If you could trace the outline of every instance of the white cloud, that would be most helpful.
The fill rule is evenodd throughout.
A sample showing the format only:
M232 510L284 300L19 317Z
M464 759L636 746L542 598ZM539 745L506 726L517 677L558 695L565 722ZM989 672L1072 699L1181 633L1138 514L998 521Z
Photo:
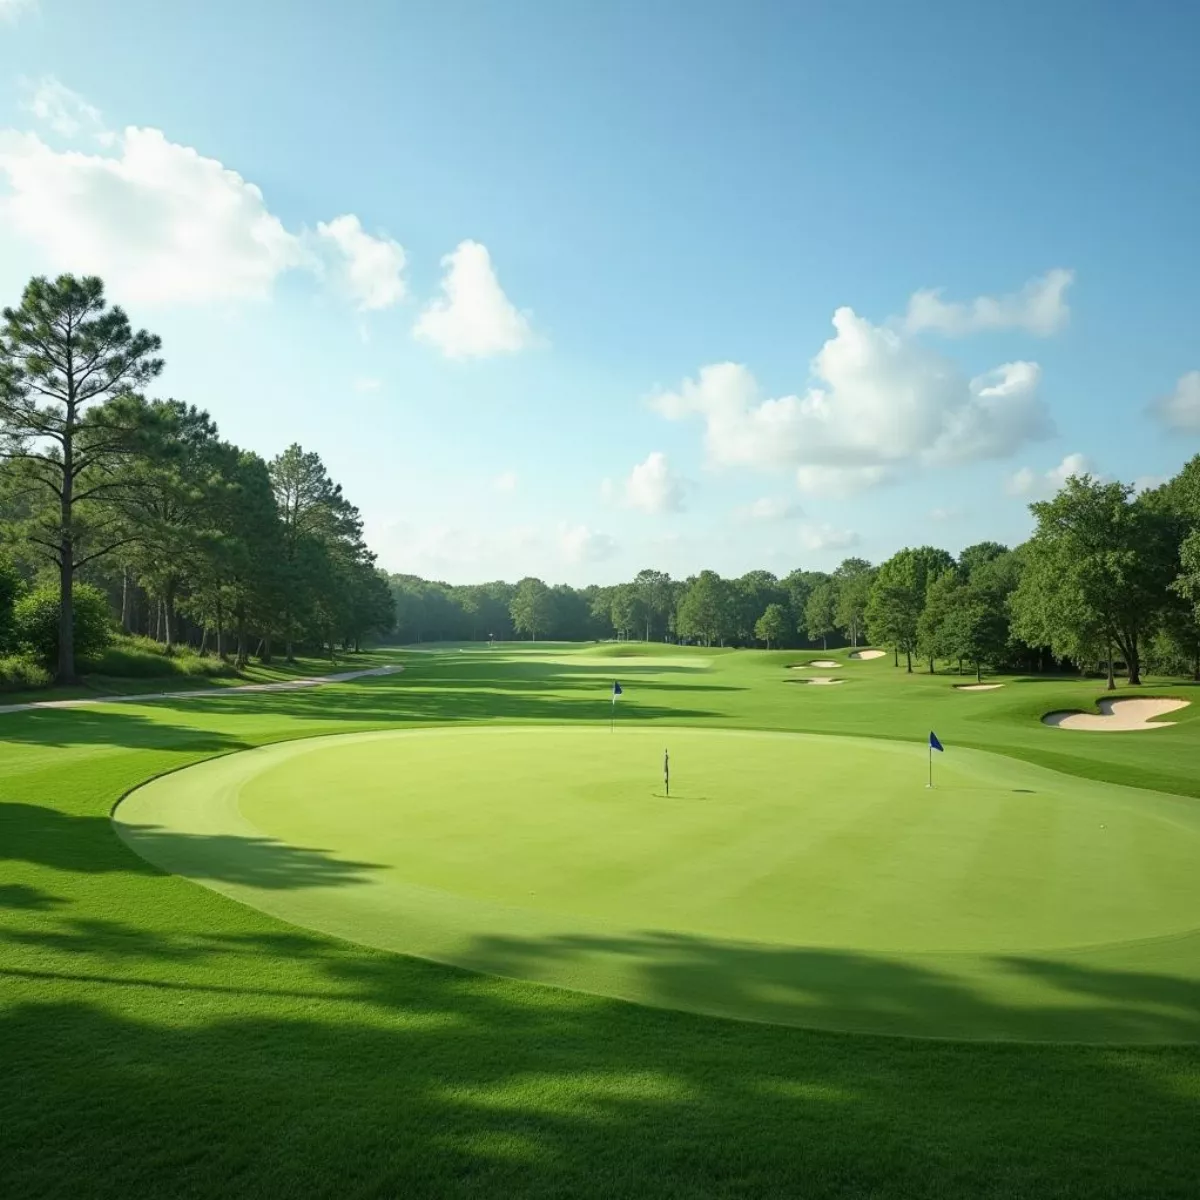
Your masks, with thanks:
M15 22L23 13L35 11L37 7L37 0L0 0L0 21Z
M1032 497L1046 496L1057 492L1071 475L1097 474L1094 465L1088 457L1080 453L1073 453L1064 457L1059 464L1040 474L1028 467L1023 467L1010 476L1005 487L1010 495Z
M117 133L104 129L99 110L55 79L47 76L31 86L24 108L59 136L94 135L98 152L53 149L37 134L0 129L0 182L8 185L0 195L0 222L42 253L48 269L100 274L123 303L196 304L268 297L280 273L297 268L321 274L327 270L362 311L384 307L404 297L404 250L396 241L366 233L351 213L317 225L316 234L291 232L268 208L260 189L217 160L168 139L160 129L131 127Z
M728 362L706 366L675 391L656 396L651 403L664 415L675 420L694 414L705 420L707 456L712 465L803 469L797 482L811 490L833 485L840 489L882 483L899 469L997 459L1050 432L1051 423L1037 392L1041 371L1036 363L1013 361L968 381L951 361L893 329L873 325L849 308L839 308L832 319L836 335L826 342L812 362L813 385L804 394L763 399L752 373L743 365Z
M527 316L517 311L503 291L493 268L488 250L483 244L468 240L460 243L456 250L441 260L446 272L441 282L442 298L432 301L421 314L414 328L415 336L435 346L450 358L476 357L516 352L534 344L535 338Z
M749 504L736 510L736 515L743 520L758 522L773 522L786 520L802 516L804 512L798 504L784 499L769 497L762 497Z
M895 476L894 470L881 466L841 467L835 466L804 466L796 469L796 482L800 491L807 494L837 498L846 498L893 480Z
M75 92L52 76L44 76L34 82L22 81L26 96L21 105L23 109L54 132L69 138L82 133L103 134L106 138L112 136L105 133L100 111Z
M1168 476L1150 475L1144 475L1136 478L1133 483L1135 493L1139 495L1144 492L1154 490L1166 483L1168 480Z
M835 549L846 549L859 543L859 536L855 531L845 529L839 530L827 524L803 526L800 531L800 543L805 550L816 552Z
M500 473L493 481L493 486L496 491L502 493L511 493L515 491L518 485L518 475L514 472L510 470Z
M911 296L903 326L909 334L931 329L950 336L963 336L987 330L1019 329L1042 337L1058 331L1068 322L1070 312L1064 293L1073 281L1074 272L1059 267L1026 284L1020 292L997 297L981 296L967 303L948 303L942 300L940 290L920 290Z
M1151 405L1151 412L1169 429L1184 431L1200 431L1200 369L1184 373L1177 382L1173 392L1160 398Z
M584 524L572 525L562 524L559 528L559 544L563 558L570 563L594 562L603 560L612 556L617 548L613 537L593 530Z
M946 522L958 519L962 514L962 510L954 506L948 507L937 507L931 510L928 515L932 520L940 522Z
M364 230L358 217L352 214L344 214L327 223L319 221L316 235L333 252L336 262L335 272L343 289L355 303L358 311L371 311L388 307L401 301L406 293L403 271L406 263L406 253L399 243L384 236L373 236Z
M373 392L379 390L382 385L381 379L370 377L360 377L355 380L353 385L356 392L363 393Z
M129 127L117 138L115 155L54 151L33 134L0 131L0 176L7 179L10 191L0 198L0 221L40 248L55 269L102 275L121 301L144 303L201 303L215 300L265 297L281 271L311 264L303 245L266 207L260 190L217 161L168 140L160 130Z
M645 460L634 467L624 484L625 501L629 506L650 514L658 514L681 511L684 505L684 484L672 471L664 454L656 451L649 454Z

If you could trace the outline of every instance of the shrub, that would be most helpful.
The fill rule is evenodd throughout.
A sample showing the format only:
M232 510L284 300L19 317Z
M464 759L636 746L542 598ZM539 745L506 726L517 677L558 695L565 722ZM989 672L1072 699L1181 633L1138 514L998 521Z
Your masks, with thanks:
M189 647L176 646L171 655L167 655L164 646L150 638L121 636L104 649L102 654L89 661L88 668L91 673L117 678L157 678L180 675L194 677L225 676L235 674L232 666L218 658L201 656Z
M17 600L13 608L14 640L21 652L52 668L57 664L60 602L57 584L38 586ZM99 655L112 638L113 624L107 599L103 592L89 584L77 584L74 589L73 622L76 660L81 662Z
M48 686L51 681L50 673L40 664L28 657L14 655L0 658L0 691L18 691Z

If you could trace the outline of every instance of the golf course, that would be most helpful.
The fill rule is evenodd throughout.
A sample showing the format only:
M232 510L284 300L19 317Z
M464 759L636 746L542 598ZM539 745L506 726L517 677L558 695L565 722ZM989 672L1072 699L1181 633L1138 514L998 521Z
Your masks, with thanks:
M1192 1196L1200 1164L1192 1129L1200 1109L1200 728L1194 684L1157 677L1109 697L1187 701L1139 730L1083 731L1044 722L1046 714L1101 714L1102 680L996 675L982 692L955 674L908 673L887 656L626 644L512 644L367 651L354 666L403 669L296 690L220 690L1 715L0 1033L9 1074L0 1107L0 1152L11 1195L59 1195L73 1178L83 1194L736 1195ZM796 686L807 674L840 679L838 687Z

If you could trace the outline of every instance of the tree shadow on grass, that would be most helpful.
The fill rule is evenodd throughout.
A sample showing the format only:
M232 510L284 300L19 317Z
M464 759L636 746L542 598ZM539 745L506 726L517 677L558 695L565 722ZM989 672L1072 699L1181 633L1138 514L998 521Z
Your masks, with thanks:
M25 863L88 875L113 873L163 875L156 862L170 863L175 871L194 879L237 884L270 890L338 886L362 881L377 865L338 858L321 849L294 846L268 838L180 833L154 826L120 825L129 843L113 836L113 824L109 817L68 814L50 807L12 802L0 804L0 862ZM0 907L51 908L55 898L37 895L37 890L14 885L0 889Z
M842 1036L708 1019L479 976L275 927L247 912L240 930L156 930L45 919L57 928L6 947L0 979L10 1001L0 1012L0 1050L7 1069L0 1099L0 1152L13 1195L165 1196L712 1197L1191 1197L1200 1171L1200 1142L1194 1137L1200 1057L1194 1048L1113 1048L944 1043ZM940 986L881 965L860 978L874 1008L931 1002ZM704 958L705 949L666 946L674 960ZM763 983L774 971L725 959Z
M1094 1043L1131 1042L1200 1043L1200 974L1190 977L1128 971L1106 971L1045 958L995 956L987 965L1010 977L1013 986L996 989L997 971L973 979L937 969L937 955L919 959L843 950L743 943L672 933L647 933L622 937L572 936L538 940L496 936L480 939L462 960L481 970L530 979L588 978L598 956L629 982L630 995L657 1005L716 1015L851 1032L922 1037Z

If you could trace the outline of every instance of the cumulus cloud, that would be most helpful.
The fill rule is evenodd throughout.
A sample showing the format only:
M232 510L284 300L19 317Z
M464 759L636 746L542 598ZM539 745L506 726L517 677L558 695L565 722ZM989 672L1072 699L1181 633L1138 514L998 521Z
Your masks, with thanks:
M649 514L659 514L679 511L683 509L685 488L683 483L670 468L665 455L657 451L649 454L645 460L634 467L625 482L624 489L625 501L629 506Z
M122 300L148 303L191 302L264 297L281 271L310 264L300 239L286 230L278 218L269 212L259 189L217 161L168 140L160 130L129 127L117 137L114 155L52 150L37 135L0 131L0 177L7 178L9 193L0 198L0 221L40 248L56 269L101 274Z
M860 539L856 532L846 529L838 529L828 524L815 524L800 527L800 544L806 550L813 552L847 548L857 545Z
M1151 406L1151 413L1169 429L1181 431L1200 431L1200 370L1193 370L1180 377L1171 393L1156 400Z
M606 534L595 531L583 524L572 525L564 524L559 526L559 543L562 556L566 561L573 564L601 561L610 557L615 553L616 544L613 538Z
M371 235L364 230L358 217L352 214L344 214L327 223L321 221L317 226L317 237L329 251L334 261L334 271L342 288L360 311L378 310L398 303L407 294L403 274L406 261L405 251L399 243L385 236Z
M35 133L0 129L0 182L8 185L0 197L0 223L40 250L49 269L100 274L124 303L192 304L267 298L280 274L297 268L331 276L361 311L384 307L404 297L404 252L397 242L365 233L357 217L349 213L319 224L315 234L291 232L269 209L259 188L219 161L169 139L161 130L131 126L118 133L105 129L98 109L55 79L47 76L29 86L24 108L40 123L62 138L89 134L95 152L55 149Z
M421 314L414 328L415 336L435 346L448 358L478 357L517 352L534 344L535 337L527 316L516 309L501 288L487 248L478 242L468 240L460 243L456 250L442 259L445 273L441 282L442 297L431 302Z
M1073 453L1068 455L1057 465L1044 472L1039 473L1028 467L1023 467L1010 476L1006 486L1009 493L1016 496L1035 497L1050 495L1059 490L1070 476L1096 475L1095 466L1088 457L1081 453Z
M1069 320L1069 308L1065 299L1066 290L1074 280L1074 272L1058 267L1027 283L1020 292L999 296L980 296L968 302L944 302L940 290L922 290L912 294L902 326L909 333L931 330L950 336L962 336L990 330L1017 329L1039 336L1047 336L1060 330Z
M736 510L736 515L743 520L757 522L773 522L782 521L802 516L804 511L795 502L773 497L762 497L749 504Z
M670 419L699 416L705 421L707 454L711 465L800 469L799 484L809 490L831 487L842 491L881 483L903 468L961 463L1008 456L1025 443L1045 436L1052 430L1047 411L1038 394L1040 368L1034 362L1011 362L970 380L949 360L894 329L876 326L845 306L833 314L834 333L811 362L813 385L803 394L764 399L753 375L744 365L727 362L706 366L675 390L652 398L653 407Z
M517 489L518 483L518 475L514 472L510 470L500 473L493 481L493 486L496 491L502 493L512 493Z
M893 469L881 466L842 467L838 466L803 466L796 469L796 482L800 491L807 494L837 498L846 498L893 480L896 476Z
M112 136L105 131L100 111L75 92L52 76L44 76L33 82L23 80L23 88L26 94L20 106L39 122L63 137L71 138L83 133L101 134L106 140Z

